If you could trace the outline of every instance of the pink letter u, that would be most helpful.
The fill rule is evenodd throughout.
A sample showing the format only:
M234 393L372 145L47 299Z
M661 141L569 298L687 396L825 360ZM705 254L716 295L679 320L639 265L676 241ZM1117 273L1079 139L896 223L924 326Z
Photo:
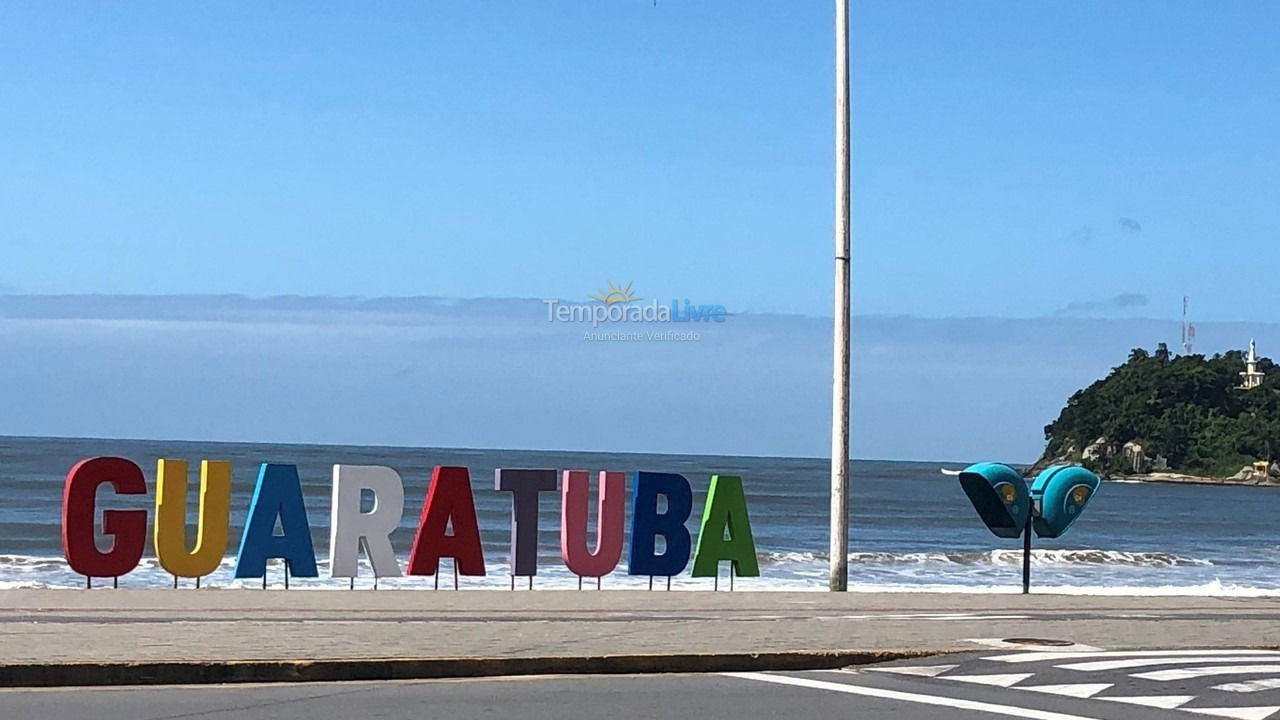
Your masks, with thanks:
M568 569L579 576L600 577L611 573L618 563L623 549L625 516L625 473L617 471L600 471L599 476L599 488L596 541L594 553L587 546L588 501L590 480L588 472L583 470L564 470L562 486L561 550L563 560Z

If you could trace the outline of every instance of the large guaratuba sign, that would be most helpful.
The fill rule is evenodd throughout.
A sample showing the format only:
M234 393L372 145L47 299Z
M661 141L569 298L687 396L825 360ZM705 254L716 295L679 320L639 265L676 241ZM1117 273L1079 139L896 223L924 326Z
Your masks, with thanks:
M760 575L741 477L712 474L695 547L685 524L693 509L692 487L684 476L672 473L599 471L595 543L587 535L591 476L587 470L497 469L494 490L511 494L511 575L533 577L537 572L538 512L543 493L559 492L561 512L561 558L570 571L586 578L611 574L622 558L628 474L632 491L628 574L671 577L683 573L692 553L694 577L716 576L720 562L728 560L739 577ZM432 473L405 570L400 565L388 537L402 519L405 501L402 477L389 466L333 465L329 549L329 577L350 578L357 576L359 555L363 549L376 576L436 575L441 558L452 558L458 574L483 577L486 567L468 468L436 465ZM101 514L101 531L112 538L110 549L100 550L95 543L96 497L101 486L107 485L118 495L146 495L144 471L131 460L115 457L96 457L77 462L65 478L61 535L65 556L73 571L88 577L120 577L136 568L147 544L148 510L106 509ZM230 462L202 460L195 546L185 543L189 468L185 460L158 459L152 540L159 565L176 577L198 578L213 573L225 556L229 535L231 472ZM264 463L260 468L236 556L235 578L264 578L268 559L282 559L294 577L319 576L301 484L296 465ZM361 498L366 492L373 495L372 509L363 512ZM663 538L664 550L657 552L658 538ZM277 521L284 534L275 535Z

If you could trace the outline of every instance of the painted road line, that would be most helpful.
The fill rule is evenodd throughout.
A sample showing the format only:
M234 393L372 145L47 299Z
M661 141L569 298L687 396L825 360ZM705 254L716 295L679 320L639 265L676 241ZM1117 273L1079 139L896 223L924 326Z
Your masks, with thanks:
M1088 684L1061 684L1034 686L1020 686L1015 689L1081 698L1089 698L1109 688L1113 687L1113 683L1092 683Z
M1120 697L1114 696L1097 699L1108 701L1139 705L1164 709L1174 709L1196 698L1192 695L1169 695L1167 696L1136 696Z
M1245 693L1249 693L1276 689L1280 689L1280 677L1278 677L1223 684L1215 686L1211 689L1229 692Z
M1019 673L1017 674L990 674L968 675L945 676L939 679L986 685L1004 687L1010 687L1021 681L1033 676L1035 673Z
M1218 717L1232 718L1236 720L1266 720L1280 710L1280 706L1267 706L1265 707L1240 707L1218 708L1181 708L1182 711Z
M935 677L943 673L958 667L958 665L950 665L920 666L893 667L875 668L863 668L862 670L868 672L874 672L926 677Z
M1149 680L1162 681L1184 680L1221 675L1274 673L1277 669L1275 665L1218 665L1195 668L1181 668L1132 674L1131 677Z
M1190 657L1160 657L1097 661L1057 665L1056 668L1091 672L1096 671L1105 671L1159 665L1169 665L1187 663L1221 662L1223 656L1212 656L1201 655ZM1251 655L1229 658L1234 662L1265 663L1280 663L1280 656Z
M1030 720L1103 720L1099 718L1069 714L941 696L907 692L788 676L762 673L724 673L725 676L771 683L851 694L882 699L936 706L1023 718Z
M1038 651L990 656L981 659L985 660L1012 663L1035 662L1064 659L1145 657L1164 656L1170 657L1181 656L1214 656L1253 655L1280 656L1280 651L1251 650L1243 649L1241 650L1172 650L1073 652Z

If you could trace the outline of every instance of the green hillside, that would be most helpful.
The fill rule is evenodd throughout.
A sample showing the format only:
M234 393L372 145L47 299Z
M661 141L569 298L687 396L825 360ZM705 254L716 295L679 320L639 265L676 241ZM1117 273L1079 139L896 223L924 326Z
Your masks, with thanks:
M1162 457L1171 471L1219 477L1232 475L1254 461L1280 457L1280 375L1271 359L1261 358L1257 369L1268 374L1261 386L1249 390L1239 389L1241 371L1245 368L1244 354L1237 350L1207 358L1201 355L1173 356L1163 343L1152 353L1135 348L1123 364L1113 369L1107 377L1072 395L1056 420L1044 428L1047 444L1043 461L1062 458L1083 462L1099 473L1134 472L1135 454L1139 464L1160 469ZM1142 447L1126 453L1124 447L1130 442Z

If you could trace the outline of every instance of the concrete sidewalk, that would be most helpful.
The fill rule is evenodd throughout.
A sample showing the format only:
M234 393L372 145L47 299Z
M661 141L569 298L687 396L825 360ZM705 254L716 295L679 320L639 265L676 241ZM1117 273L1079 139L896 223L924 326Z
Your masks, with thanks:
M922 653L975 649L978 641L1017 638L1064 640L1113 649L1280 646L1280 599L939 594L833 594L816 592L464 591L100 589L0 591L0 684L12 684L19 670L75 663L121 664L205 664L342 661L318 679L389 660L401 661L404 676L422 677L517 672L574 672L583 667L622 672L645 670L743 669L744 658L763 655L762 667L824 667ZM209 682L247 679L224 669Z
M1112 648L1280 646L1280 598L1096 597L1033 595L798 593L768 592L523 591L221 590L17 590L0 592L0 662L132 661L470 657L529 657L619 654L710 653L908 649L943 651L975 648L969 639L1024 637L1063 639Z

